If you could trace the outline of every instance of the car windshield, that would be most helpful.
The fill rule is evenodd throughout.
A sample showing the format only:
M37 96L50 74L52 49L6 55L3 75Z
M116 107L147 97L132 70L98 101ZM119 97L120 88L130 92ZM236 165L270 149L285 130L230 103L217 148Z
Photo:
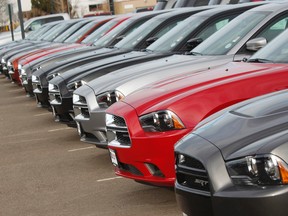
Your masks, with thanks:
M62 30L62 28L63 28L68 24L64 23L60 23L60 24L54 26L47 32L41 36L40 36L38 40L42 40L49 41L53 39L51 38L53 38L55 34L59 34Z
M55 42L63 42L69 37L84 26L84 27L88 24L87 20L86 22L78 22L71 27L67 30L58 36L54 41Z
M147 50L159 52L166 52L170 51L180 43L195 29L205 20L205 17L197 16L193 15L193 16L186 19L180 23L170 31L168 32L159 39L154 42L154 43L147 47Z
M261 49L256 53L249 59L249 62L264 62L283 63L288 63L288 30L286 30L282 33L272 41L265 46L265 47Z
M87 32L91 29L93 29L91 28L97 24L95 22L91 22L82 27L73 34L67 38L64 42L67 43L75 43Z
M51 25L46 25L48 26L42 26L39 30L31 32L31 33L26 36L26 39L29 40L38 40L38 38L48 31L50 29L54 26Z
M250 12L248 11L230 22L227 26L220 31L216 32L212 37L210 37L191 51L191 53L198 53L202 55L224 55L228 53L240 40L266 17L270 12Z
M52 31L48 31L50 32L49 35L45 36L46 37L42 40L49 41L54 41L55 39L56 38L68 29L75 24L77 23L75 22L70 22L66 23L62 23L54 27Z
M134 22L134 19L127 19L104 36L98 40L94 43L94 46L99 47L99 48L102 47L106 46L107 44L113 40L114 40L115 37L120 36L119 34L125 29L132 23Z
M116 48L125 49L131 49L136 46L139 42L149 34L158 26L163 22L163 19L155 18L153 19L151 19L140 26L134 31L122 40L116 44L115 45Z
M91 34L81 42L84 44L90 44L97 41L98 40L108 32L112 27L116 25L119 21L118 19L113 19L109 21L103 25L101 27Z

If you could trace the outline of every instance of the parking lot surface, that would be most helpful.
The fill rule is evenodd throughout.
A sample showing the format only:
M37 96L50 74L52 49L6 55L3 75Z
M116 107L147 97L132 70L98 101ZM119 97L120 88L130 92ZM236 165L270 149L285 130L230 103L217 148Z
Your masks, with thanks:
M144 185L137 183L132 180L122 178L115 175L107 150L97 148L91 145L80 142L75 129L59 123L55 123L50 112L45 109L36 107L35 99L26 97L23 89L13 84L2 75L0 75L0 165L0 215L35 216L43 215L48 216L57 216L61 215L78 216L135 215L139 216L162 215L169 216L182 215L176 204L174 190Z

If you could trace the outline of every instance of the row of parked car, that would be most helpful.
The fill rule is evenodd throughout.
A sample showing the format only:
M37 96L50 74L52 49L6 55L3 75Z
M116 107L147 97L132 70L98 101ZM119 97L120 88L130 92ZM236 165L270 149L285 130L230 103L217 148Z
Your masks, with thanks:
M215 5L157 11L56 22L44 25L39 31L32 33L24 40L9 43L0 47L1 71L14 82L24 87L27 96L35 98L39 107L46 108L53 113L55 121L77 128L81 141L94 144L98 147L108 149L116 174L146 184L169 187L175 187L177 200L184 215L286 215L286 203L288 176L288 99L288 38L288 1L270 3L266 2L245 3L234 5Z

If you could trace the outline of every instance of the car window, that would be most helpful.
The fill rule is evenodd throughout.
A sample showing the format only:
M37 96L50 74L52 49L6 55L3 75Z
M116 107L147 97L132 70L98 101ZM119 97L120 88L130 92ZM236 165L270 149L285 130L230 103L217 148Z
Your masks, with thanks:
M232 21L227 25L219 31L214 34L205 41L192 50L193 53L199 53L203 55L224 55L228 53L234 46L238 44L240 40L241 40L266 17L270 12L251 12L247 12L242 14Z
M64 17L62 16L57 16L53 17L45 18L44 22L45 20L45 23L49 23L50 22L64 20Z
M28 31L34 31L40 28L43 24L43 20L42 19L40 20L36 20L31 23L27 30Z
M239 14L234 14L227 17L222 17L217 19L212 22L203 30L197 36L197 38L201 38L203 41L213 34L214 33L219 30L227 24L234 18Z
M288 20L288 15L284 15L284 17L282 17L279 19L278 19L272 23L260 33L256 36L259 37L264 37L269 42L274 38L285 30L288 26L287 24Z
M260 59L266 62L283 63L288 63L288 45L287 41L288 35L288 29L287 29L278 36L272 41L274 42L269 43L262 49L255 53L249 60L250 61L252 61L254 59Z

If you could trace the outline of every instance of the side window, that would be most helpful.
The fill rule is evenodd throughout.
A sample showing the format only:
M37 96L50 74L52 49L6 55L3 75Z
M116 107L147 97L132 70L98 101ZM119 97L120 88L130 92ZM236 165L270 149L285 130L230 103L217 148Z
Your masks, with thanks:
M280 18L276 20L269 25L256 36L258 37L264 37L269 42L282 32L288 27L287 23L288 21L288 15L285 15L284 19L283 16Z
M29 31L33 31L38 29L42 26L40 25L43 25L43 20L36 20L34 21L30 24L30 25L27 30Z
M56 16L54 17L50 17L45 19L45 23L49 23L50 22L64 20L63 16Z
M212 22L203 30L199 33L197 37L203 39L203 41L213 34L214 33L223 27L227 24L234 18L238 15L234 14L227 17L225 17L219 18L213 22Z

